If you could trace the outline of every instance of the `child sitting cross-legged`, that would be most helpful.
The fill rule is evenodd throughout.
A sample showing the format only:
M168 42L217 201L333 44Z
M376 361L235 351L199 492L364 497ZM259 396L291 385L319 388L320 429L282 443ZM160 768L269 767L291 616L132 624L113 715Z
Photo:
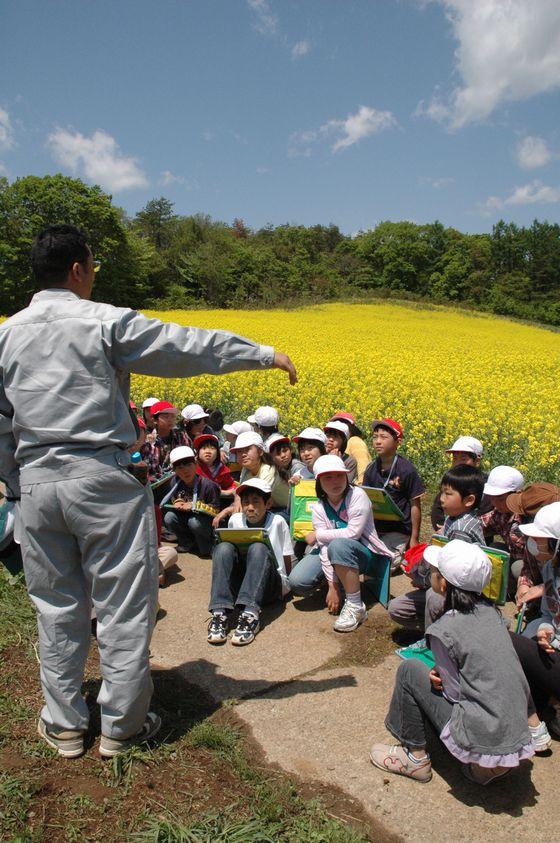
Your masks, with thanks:
M459 464L450 468L442 477L440 492L440 500L445 517L441 533L450 540L459 539L468 543L485 544L481 520L477 513L482 499L484 484L484 476L477 467L466 464ZM404 572L419 589L391 600L388 607L390 617L396 622L407 628L421 631L440 616L443 610L444 599L430 588L430 571L425 557L410 571L403 567Z
M432 777L431 763L426 744L426 719L432 724L446 748L462 763L463 775L482 786L504 775L534 753L527 715L530 702L529 688L501 613L480 594L490 580L492 571L490 561L480 546L456 539L441 547L426 548L425 555L432 569L432 588L444 598L444 614L426 630L436 665L432 670L419 659L411 658L400 663L385 726L398 741L396 745L374 744L370 754L371 762L385 773L394 773L427 783Z
M231 639L232 644L240 646L250 644L260 628L260 613L262 605L281 598L289 592L286 568L291 562L293 551L288 525L282 517L269 511L271 500L271 487L265 481L252 477L239 486L237 491L243 512L233 514L228 521L228 529L251 528L261 528L267 531L272 551L263 542L252 542L244 552L231 542L221 541L215 546L212 558L212 572L211 595L209 609L212 615L208 628L207 640L211 644L222 644L227 640L228 628L228 616L235 606L241 606L243 610Z
M364 490L349 483L348 470L340 457L328 454L317 458L314 468L318 501L312 505L312 530L305 538L309 545L318 544L320 559L328 585L326 603L329 610L333 614L339 611L342 601L341 585L345 593L345 601L333 628L339 632L352 632L367 619L368 614L361 597L359 576L391 558L391 553L379 538L375 528L370 501Z

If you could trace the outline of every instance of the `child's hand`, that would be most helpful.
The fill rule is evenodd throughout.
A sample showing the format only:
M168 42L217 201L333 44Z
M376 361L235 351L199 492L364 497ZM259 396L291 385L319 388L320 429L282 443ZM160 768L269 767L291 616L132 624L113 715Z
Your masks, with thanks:
M308 545L313 546L316 542L316 535L315 531L310 531L312 532L307 533L305 537L305 541Z
M549 653L553 653L556 651L551 646L551 642L553 634L552 630L548 629L540 629L537 634L537 643L545 652Z
M294 485L294 486L300 483L302 479L300 475L296 474L289 478L288 482L290 485Z
M224 450L220 450L220 459L222 464L225 465L227 464L227 456Z
M188 502L180 499L173 503L174 507L181 510L191 510L192 508L192 502Z
M516 597L516 604L518 609L521 609L524 602L528 602L536 599L542 597L544 591L544 587L541 583L540 585L529 587L525 586L521 586L518 591Z
M436 668L434 668L430 671L429 676L430 680L433 690L437 692L442 692L443 688L443 683L441 678Z
M340 584L330 581L326 598L326 605L330 614L336 614L339 612L341 604L341 599Z

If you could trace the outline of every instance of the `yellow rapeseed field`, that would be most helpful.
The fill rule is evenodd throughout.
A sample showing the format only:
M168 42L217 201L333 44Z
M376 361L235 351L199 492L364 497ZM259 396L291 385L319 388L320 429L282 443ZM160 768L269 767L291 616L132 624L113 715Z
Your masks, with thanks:
M275 370L169 381L135 375L131 394L137 403L150 394L174 402L179 408L193 402L221 409L227 421L244 418L260 404L273 404L280 412L280 431L293 435L307 425L320 426L338 409L352 411L369 438L370 420L389 414L401 422L406 430L402 452L414 461L425 481L434 484L447 464L444 452L461 433L476 436L485 444L484 469L499 464L512 464L524 472L528 480L544 479L560 482L560 455L558 446L560 426L560 334L479 314L472 315L441 308L429 309L383 304L331 304L287 311L198 310L145 313L184 325L231 330L289 353L298 368L299 384L291 388L286 375Z

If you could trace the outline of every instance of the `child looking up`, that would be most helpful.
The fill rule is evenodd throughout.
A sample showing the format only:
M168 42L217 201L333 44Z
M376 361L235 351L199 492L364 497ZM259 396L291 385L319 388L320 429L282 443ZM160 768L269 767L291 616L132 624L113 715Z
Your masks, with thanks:
M165 526L178 537L178 553L195 551L202 557L210 556L213 538L212 529L212 518L219 509L220 490L216 483L206 478L197 475L195 453L189 446L182 446L173 450L170 455L170 461L176 477L171 489L161 502L161 506L172 505L174 510L164 515ZM207 512L198 512L196 506L201 503L209 507Z
M394 554L392 568L393 572L398 569L407 546L418 544L421 520L421 498L426 490L414 465L408 460L397 453L403 438L403 427L390 417L372 422L374 448L378 457L366 468L363 486L385 489L403 513L405 519L401 522L377 520L376 527L384 542Z
M328 453L341 457L348 471L348 476L349 482L354 483L357 476L357 464L356 459L347 452L347 445L349 437L349 430L348 425L341 421L337 420L330 420L323 428L326 438L326 449Z
M444 598L444 615L426 629L436 666L432 670L420 660L412 658L402 662L398 669L392 698L385 725L399 743L395 745L374 744L370 756L372 763L384 771L406 776L421 782L428 782L432 776L430 757L427 753L425 719L429 720L449 752L461 762L464 776L480 784L488 784L534 754L527 716L530 697L529 689L501 614L480 595L490 580L492 570L490 560L478 545L455 540L442 547L431 546L424 551L432 570L432 588Z
M477 514L477 510L482 498L484 483L484 477L478 469L468 464L458 464L447 471L442 478L440 495L445 516L442 534L451 540L460 539L468 543L485 544L481 521ZM435 621L443 613L444 599L430 588L430 570L425 556L409 574L405 569L405 574L410 577L414 585L418 586L418 591L406 593L391 600L388 607L389 616L396 622L408 628L421 631Z
M357 427L355 416L351 413L344 411L338 411L331 417L330 421L340 421L346 424L349 429L349 436L347 444L346 452L356 460L357 464L357 476L356 480L357 484L362 485L364 472L371 461L371 456L361 430Z
M283 518L270 512L271 486L257 478L251 478L239 486L238 491L242 512L231 515L227 528L235 529L251 527L267 530L272 552L264 543L256 542L249 545L246 551L240 551L232 542L220 541L214 549L212 560L212 583L209 609L212 615L208 628L207 640L211 644L222 644L227 640L228 628L228 615L236 605L243 608L230 643L239 646L251 644L260 628L260 614L262 605L282 597L289 592L286 568L291 561L293 550L288 527Z
M229 470L222 462L220 456L219 438L214 434L205 433L196 437L193 444L197 459L197 473L218 484L220 488L222 495L233 495L236 488L235 482Z
M342 595L341 585L345 593L345 601L339 616L332 627L339 632L351 632L367 619L368 614L361 597L359 576L391 557L391 553L379 538L375 528L370 501L367 495L361 488L352 486L348 479L348 470L339 456L323 455L316 462L314 468L318 501L312 505L312 517L313 531L306 536L306 542L310 545L318 543L321 564L328 583L326 603L331 613L336 613L340 607Z

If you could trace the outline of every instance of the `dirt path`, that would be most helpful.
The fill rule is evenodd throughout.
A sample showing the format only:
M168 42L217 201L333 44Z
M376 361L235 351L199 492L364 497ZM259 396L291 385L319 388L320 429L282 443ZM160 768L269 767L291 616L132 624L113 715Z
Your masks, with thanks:
M181 557L181 571L176 581L160 592L160 603L166 614L158 623L152 645L152 662L165 667L179 667L188 681L205 689L218 702L233 698L239 702L235 710L246 723L265 752L267 760L298 776L336 786L361 802L365 809L391 832L407 839L438 841L485 840L500 841L547 841L555 839L557 783L560 777L560 742L554 742L552 754L527 762L503 781L485 789L471 784L462 778L458 766L434 739L431 746L434 769L433 782L425 786L375 770L367 760L370 743L388 738L383 723L399 658L390 654L372 666L356 665L352 655L352 636L339 636L331 630L332 620L317 601L294 600L264 615L265 626L250 647L212 647L206 643L207 604L210 586L210 562L186 555ZM363 648L365 641L378 640L387 652L386 612L377 606L355 641ZM403 576L394 580L394 591L400 594L405 584Z

